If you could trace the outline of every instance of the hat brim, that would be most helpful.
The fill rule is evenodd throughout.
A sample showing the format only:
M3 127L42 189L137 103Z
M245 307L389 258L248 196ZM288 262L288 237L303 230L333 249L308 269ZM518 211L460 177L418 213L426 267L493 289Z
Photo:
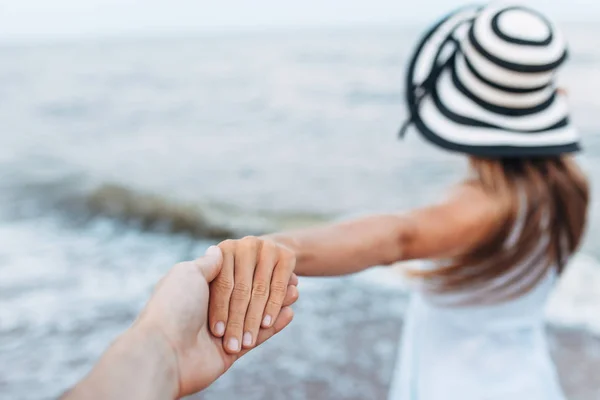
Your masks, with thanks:
M540 95L548 97L531 109L508 108L498 107L490 109L487 101L481 101L461 85L461 80L455 75L468 74L460 49L455 47L452 53L443 57L443 42L462 25L466 25L475 18L480 9L476 7L466 7L451 13L427 33L419 45L411 62L407 76L407 102L411 110L414 125L425 138L435 144L448 150L486 157L547 156L580 151L578 131L570 124L568 107L565 96L555 93L554 89ZM409 89L420 86L426 78L432 79L431 75L436 66L439 72L431 91L418 102L414 90ZM490 95L499 95L491 89ZM440 62L444 67L440 69Z

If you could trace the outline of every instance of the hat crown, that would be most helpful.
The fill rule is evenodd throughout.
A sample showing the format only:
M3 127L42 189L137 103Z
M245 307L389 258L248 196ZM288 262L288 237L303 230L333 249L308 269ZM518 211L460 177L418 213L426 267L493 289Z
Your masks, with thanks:
M462 47L466 54L471 47L476 52L501 68L522 73L540 73L554 71L566 58L566 42L558 29L542 15L536 11L520 5L509 5L500 3L489 5L481 9L470 25L467 36L462 39Z
M509 38L520 40L524 42L539 43L547 41L551 38L552 32L552 28L543 17L529 9L521 7L515 7L507 9L496 18L496 25L499 31L504 35Z

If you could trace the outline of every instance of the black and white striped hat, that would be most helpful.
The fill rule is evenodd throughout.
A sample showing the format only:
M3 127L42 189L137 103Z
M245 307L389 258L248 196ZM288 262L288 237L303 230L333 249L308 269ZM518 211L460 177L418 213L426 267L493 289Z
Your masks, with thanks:
M564 94L558 91L554 81L556 69L567 59L566 43L562 34L541 14L524 6L493 3L482 7L467 7L451 13L430 30L421 41L411 61L407 76L407 102L410 118L401 131L401 137L412 122L428 140L446 149L480 156L503 157L547 156L579 151L579 134L570 121L568 105Z

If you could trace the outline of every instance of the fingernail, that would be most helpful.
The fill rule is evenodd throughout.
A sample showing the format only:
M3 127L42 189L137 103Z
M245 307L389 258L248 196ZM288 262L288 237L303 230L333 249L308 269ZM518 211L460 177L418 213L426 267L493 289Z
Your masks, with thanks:
M217 322L215 326L215 333L216 335L221 336L223 335L225 330L225 326L223 322Z
M252 344L252 336L250 332L245 332L243 336L243 345L246 346L251 346Z
M219 247L217 246L211 246L206 250L205 255L205 256L210 257L218 257L221 255L221 251Z
M263 320L263 326L266 327L270 327L271 321L272 319L270 315L266 315Z
M231 351L238 351L239 349L239 343L237 339L235 338L231 338L228 342L228 349Z

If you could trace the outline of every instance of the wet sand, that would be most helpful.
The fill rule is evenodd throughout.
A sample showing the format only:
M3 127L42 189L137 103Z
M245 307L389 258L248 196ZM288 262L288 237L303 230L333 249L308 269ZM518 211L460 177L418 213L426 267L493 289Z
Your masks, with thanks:
M344 399L348 400L385 399L389 387L402 325L401 316L406 300L400 295L388 289L382 290L373 286L352 284L349 289L345 280L334 280L316 291L311 289L304 292L296 310L296 319L288 329L262 348L250 354L208 390L191 398L208 400L237 399L277 400L286 399ZM582 400L600 400L600 339L581 331L550 327L549 332L553 356L557 363L565 391L569 399Z

